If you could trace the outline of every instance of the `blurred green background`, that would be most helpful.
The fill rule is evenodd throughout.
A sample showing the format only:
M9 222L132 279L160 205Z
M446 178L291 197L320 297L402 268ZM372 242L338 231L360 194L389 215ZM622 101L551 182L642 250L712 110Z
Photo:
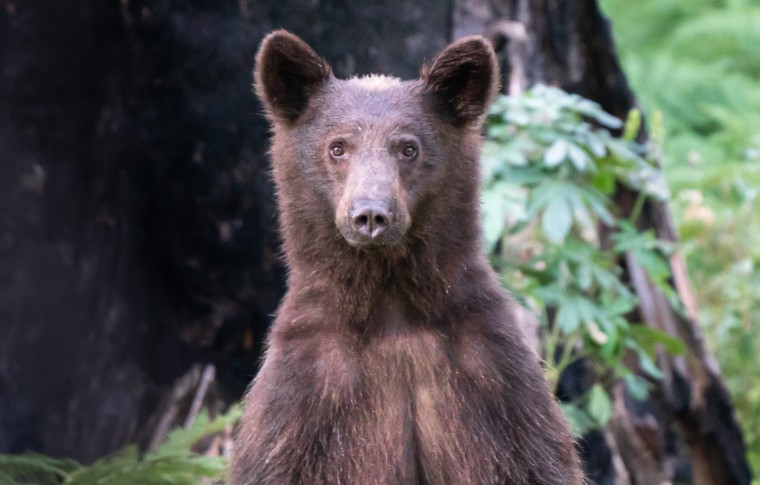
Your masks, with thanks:
M717 359L733 398L748 448L748 458L754 470L760 470L760 325L757 318L760 313L760 182L760 0L601 0L601 5L612 21L620 56L632 87L650 121L656 112L661 112L665 133L663 167L672 191L672 210L679 226L693 287L697 297L706 341Z

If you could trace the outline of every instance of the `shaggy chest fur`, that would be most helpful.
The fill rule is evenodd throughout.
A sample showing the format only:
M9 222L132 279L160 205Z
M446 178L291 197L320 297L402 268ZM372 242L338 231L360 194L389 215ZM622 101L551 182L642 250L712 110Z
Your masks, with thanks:
M436 320L422 320L410 301L393 290L376 298L372 311L361 327L346 326L332 305L315 305L314 295L306 292L285 301L272 332L268 356L250 392L244 423L257 426L238 441L245 459L239 462L240 483L484 484L579 483L574 453L564 423L548 393L534 355L523 345L520 333L500 319L507 314L508 303L488 268L474 264L467 277L449 289L449 309Z
M273 401L260 403L259 411L270 415L266 428L278 444L269 451L268 464L300 457L305 461L298 463L299 476L288 476L296 483L498 483L510 463L521 455L514 433L528 432L519 419L512 419L509 401L488 397L492 393L503 393L503 381L510 376L495 361L508 351L508 336L474 321L466 332L459 322L438 321L433 325L414 320L402 304L390 296L381 299L362 332L355 330L335 331L331 321L314 322L314 329L302 321L290 331L274 331L271 344L279 349L276 355L270 355L254 387L272 382L299 382L299 389L258 390L261 396L274 392L280 394ZM523 349L514 348L515 356L532 359ZM280 413L288 420L281 422L273 417Z

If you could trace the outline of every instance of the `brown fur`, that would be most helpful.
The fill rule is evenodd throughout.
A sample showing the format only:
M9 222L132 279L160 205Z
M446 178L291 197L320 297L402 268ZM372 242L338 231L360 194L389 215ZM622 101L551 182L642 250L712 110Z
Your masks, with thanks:
M479 37L466 38L445 49L418 80L393 83L372 82L378 89L334 78L328 65L296 36L280 30L266 37L257 57L256 88L273 126L272 155L286 259L289 268L288 291L277 313L264 363L248 394L246 411L235 444L231 478L233 484L577 484L582 481L573 443L535 357L515 324L510 301L481 251L478 217L480 125L485 111L496 90L498 70L492 48ZM391 223L378 238L361 237L350 217L362 199L386 205ZM403 148L410 144L418 149L414 158L404 156ZM335 157L330 147L337 142L346 149Z

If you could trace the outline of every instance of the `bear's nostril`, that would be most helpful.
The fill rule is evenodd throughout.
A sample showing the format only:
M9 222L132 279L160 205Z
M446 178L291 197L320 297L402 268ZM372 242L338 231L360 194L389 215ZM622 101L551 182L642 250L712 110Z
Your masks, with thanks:
M354 230L366 237L375 238L384 233L391 221L391 216L387 204L381 201L367 200L360 200L355 202L351 212L351 220Z

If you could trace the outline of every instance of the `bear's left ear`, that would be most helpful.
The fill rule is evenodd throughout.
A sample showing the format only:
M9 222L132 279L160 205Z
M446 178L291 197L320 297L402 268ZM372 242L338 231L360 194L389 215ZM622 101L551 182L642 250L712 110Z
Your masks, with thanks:
M423 68L421 76L442 112L454 125L463 125L479 121L498 91L499 79L499 70L495 54L491 45L485 38L478 36L470 36L462 39L450 45L441 52L431 65Z
M255 90L265 106L268 114L273 121L295 122L305 109L309 100L330 77L332 72L328 63L314 52L311 47L298 37L284 30L278 30L271 33L264 39L256 57L256 64L254 72Z

